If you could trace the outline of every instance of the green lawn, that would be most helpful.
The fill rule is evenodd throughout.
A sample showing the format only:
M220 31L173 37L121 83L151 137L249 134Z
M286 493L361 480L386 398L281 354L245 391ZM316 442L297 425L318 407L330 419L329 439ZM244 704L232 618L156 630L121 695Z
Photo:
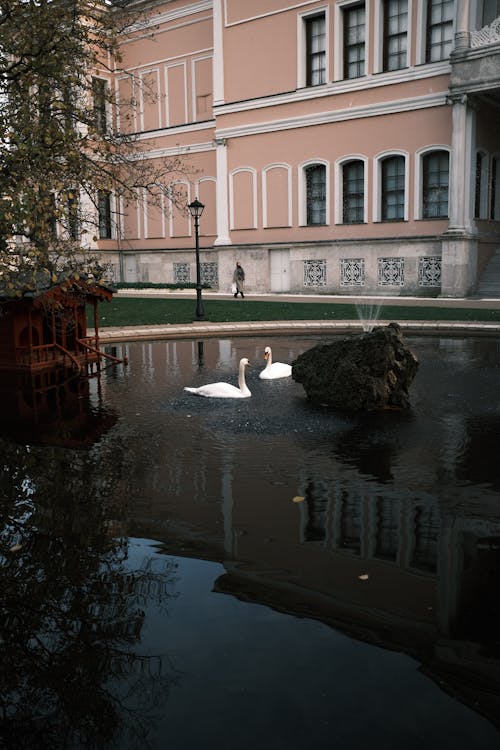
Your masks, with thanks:
M343 320L356 320L358 316L355 304L334 303L282 302L277 301L225 300L204 299L205 319L212 322L233 322L279 320L318 320L322 319ZM183 324L195 321L196 302L194 298L189 299L114 298L111 302L99 304L99 327L136 325ZM381 307L378 317L384 320L424 320L500 322L500 310L460 308L387 306ZM93 316L89 310L88 325L93 327Z

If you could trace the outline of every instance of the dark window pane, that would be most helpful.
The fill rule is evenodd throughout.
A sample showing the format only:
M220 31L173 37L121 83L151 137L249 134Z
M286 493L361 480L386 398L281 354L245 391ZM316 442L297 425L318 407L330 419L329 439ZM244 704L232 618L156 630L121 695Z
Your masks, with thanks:
M98 191L98 212L99 234L100 239L111 239L111 214L110 193L107 191Z
M447 152L434 152L423 157L423 218L444 218L448 216L449 169L449 157Z
M319 85L325 83L326 79L326 43L325 20L324 14L320 14L306 19L306 55L307 59L306 72L306 84L309 86Z
M408 0L385 0L384 5L384 71L396 70L407 66L407 42L408 20Z
M307 225L324 225L326 222L326 169L324 165L313 165L306 168L306 191L307 213Z
M344 10L344 78L355 78L364 75L365 71L365 6L364 4L349 7Z
M433 62L443 60L447 58L451 52L453 39L453 0L428 0L427 7L427 27L426 62Z
M385 159L382 163L382 215L381 217L383 221L395 221L404 219L405 193L405 161L403 156L393 156Z
M349 224L356 223L360 223L364 221L364 163L356 160L343 165L343 223Z

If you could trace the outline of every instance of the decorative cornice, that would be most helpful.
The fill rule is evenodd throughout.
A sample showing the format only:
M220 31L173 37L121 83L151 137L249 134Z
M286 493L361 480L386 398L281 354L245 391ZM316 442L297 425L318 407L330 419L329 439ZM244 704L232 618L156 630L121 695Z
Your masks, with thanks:
M213 0L198 0L200 1L175 9L166 11L157 15L152 14L148 17L136 24L130 27L129 31L143 30L176 20L182 18L212 9L213 4Z
M295 90L290 92L231 103L213 107L216 115L230 114L280 105L300 102L348 93L355 93L381 87L416 81L449 74L451 70L451 64L447 61L435 64L415 67L392 73L380 73L368 75L358 79L337 81L318 86Z
M443 92L419 97L390 101L379 104L322 112L311 115L274 120L260 123L239 126L231 128L216 129L216 138L232 138L299 128L308 127L331 123L404 112L435 107L444 106L447 102L447 92Z

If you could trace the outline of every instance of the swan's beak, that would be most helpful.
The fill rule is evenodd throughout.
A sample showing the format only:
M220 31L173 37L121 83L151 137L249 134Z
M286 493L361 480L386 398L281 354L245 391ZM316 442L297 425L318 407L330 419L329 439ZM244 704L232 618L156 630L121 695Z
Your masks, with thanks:
M265 352L264 357L264 358L266 361L269 357L269 353L267 352Z

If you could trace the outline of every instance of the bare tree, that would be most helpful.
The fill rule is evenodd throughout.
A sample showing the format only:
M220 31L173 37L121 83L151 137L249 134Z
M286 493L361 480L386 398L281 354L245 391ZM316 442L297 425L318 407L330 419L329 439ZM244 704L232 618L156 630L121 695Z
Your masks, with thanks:
M89 269L95 261L88 254L110 212L110 196L118 196L127 201L134 200L138 192L145 192L151 201L177 201L171 185L185 171L181 158L156 160L146 159L136 135L118 131L117 123L127 120L127 102L121 101L119 114L112 87L107 82L120 68L120 44L125 36L140 28L143 19L126 4L86 0L0 0L0 279L15 285L44 271L56 275L64 267Z

